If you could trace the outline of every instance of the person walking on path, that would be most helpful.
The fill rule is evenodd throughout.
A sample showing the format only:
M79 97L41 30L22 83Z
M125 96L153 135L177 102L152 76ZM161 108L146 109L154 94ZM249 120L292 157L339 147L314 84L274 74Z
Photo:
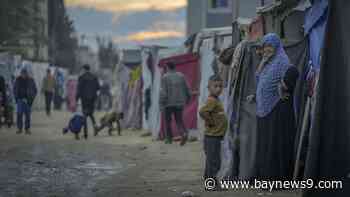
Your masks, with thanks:
M24 122L25 133L27 134L31 134L30 127L31 129L31 111L32 105L37 94L37 88L35 82L33 78L29 76L28 72L26 69L22 69L19 77L16 79L14 87L14 94L17 105L17 127L18 129L17 134L21 134L23 131L23 122ZM23 115L25 119L23 120Z
M96 125L96 121L94 116L95 106L96 101L98 97L98 92L100 88L99 82L97 77L93 74L90 71L90 66L88 65L84 65L83 68L84 69L84 73L79 77L78 81L77 90L76 101L82 100L81 101L83 113L85 117L84 134L84 138L87 139L88 137L88 128L87 119L89 116L91 120L94 128L96 131L97 126Z
M51 109L53 98L55 88L56 84L54 76L52 74L50 69L47 69L47 73L43 80L42 84L42 93L44 94L45 98L46 112L47 116L50 116L51 114Z
M168 71L162 78L160 94L160 106L164 113L165 117L165 130L166 128L165 134L166 138L165 139L165 143L172 144L172 136L171 125L172 115L174 115L176 121L177 127L179 130L181 129L183 133L182 138L180 145L183 146L187 142L188 136L188 132L184 124L183 117L183 112L184 106L191 100L191 95L190 91L183 74L179 72L176 72L176 65L170 61L167 65Z

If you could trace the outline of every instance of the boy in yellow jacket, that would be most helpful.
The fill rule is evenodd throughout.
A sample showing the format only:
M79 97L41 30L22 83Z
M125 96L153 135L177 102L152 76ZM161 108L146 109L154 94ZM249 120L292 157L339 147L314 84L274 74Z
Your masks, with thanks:
M205 105L200 108L199 114L201 118L205 120L204 145L204 151L206 156L206 160L204 178L211 178L215 179L217 174L220 169L221 163L221 142L226 132L228 125L227 118L225 114L223 105L219 99L219 97L223 90L223 80L217 75L213 75L215 76L210 77L208 84L209 93L209 97Z

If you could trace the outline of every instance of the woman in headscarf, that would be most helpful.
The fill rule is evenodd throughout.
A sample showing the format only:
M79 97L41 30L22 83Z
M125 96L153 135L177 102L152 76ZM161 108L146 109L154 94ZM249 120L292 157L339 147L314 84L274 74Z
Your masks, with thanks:
M294 142L296 131L296 126L293 105L293 93L299 73L296 67L292 66L287 55L284 50L283 46L279 37L275 34L268 34L262 39L263 49L263 57L261 62L256 71L257 83L256 99L257 107L257 127L258 131L257 146L257 158L256 162L257 178L265 180L291 180L293 172L293 158Z

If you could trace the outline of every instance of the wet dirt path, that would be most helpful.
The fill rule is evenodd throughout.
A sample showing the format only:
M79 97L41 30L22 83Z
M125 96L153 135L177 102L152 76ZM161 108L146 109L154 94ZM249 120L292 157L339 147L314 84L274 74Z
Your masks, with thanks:
M109 137L106 132L96 137L91 136L88 140L75 141L72 135L63 136L61 132L63 126L69 117L69 113L57 112L50 118L45 117L42 113L35 112L33 116L33 124L32 135L15 135L15 129L0 129L0 197L93 197L97 196L106 197L125 197L148 196L153 197L160 196L173 197L180 196L183 191L191 190L198 196L240 196L244 197L253 196L275 196L280 197L298 196L294 193L282 192L270 194L262 194L256 191L205 192L201 180L203 168L203 157L200 142L195 142L180 148L177 144L167 145L154 141L150 138L140 138L141 131L125 131L121 137L117 136Z

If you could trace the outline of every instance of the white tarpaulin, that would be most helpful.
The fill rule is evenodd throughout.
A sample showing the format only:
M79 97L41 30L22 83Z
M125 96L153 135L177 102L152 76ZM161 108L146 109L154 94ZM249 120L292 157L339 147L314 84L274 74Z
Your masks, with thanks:
M199 46L200 61L200 65L201 79L200 83L199 108L201 108L206 102L209 95L208 88L207 89L209 78L216 72L213 70L218 69L219 73L223 76L221 73L228 73L228 68L216 60L216 56L213 50L222 50L230 46L232 42L232 36L227 33L228 28L224 28L226 29L218 30L214 29L212 33L209 29L208 29L200 34L199 39L206 38L200 42L196 42L202 44ZM221 159L222 161L221 165L221 169L217 176L220 178L226 177L230 174L232 167L232 140L231 133L227 132L222 143ZM228 99L226 95L228 91L225 88L223 95L220 97L225 107L226 112L228 112ZM199 133L201 136L201 140L204 130L204 121L198 116L198 125Z
M143 87L142 91L143 97L142 96L143 100L142 102L143 104L142 114L143 112L142 121L142 129L144 130L148 130L149 128L149 126L148 121L146 117L148 116L149 118L150 114L149 112L147 116L146 113L146 109L145 111L146 103L146 91L151 89L152 83L152 74L150 69L149 68L148 63L149 58L153 58L149 56L151 56L151 51L146 49L143 49L141 53L142 59L142 73Z

